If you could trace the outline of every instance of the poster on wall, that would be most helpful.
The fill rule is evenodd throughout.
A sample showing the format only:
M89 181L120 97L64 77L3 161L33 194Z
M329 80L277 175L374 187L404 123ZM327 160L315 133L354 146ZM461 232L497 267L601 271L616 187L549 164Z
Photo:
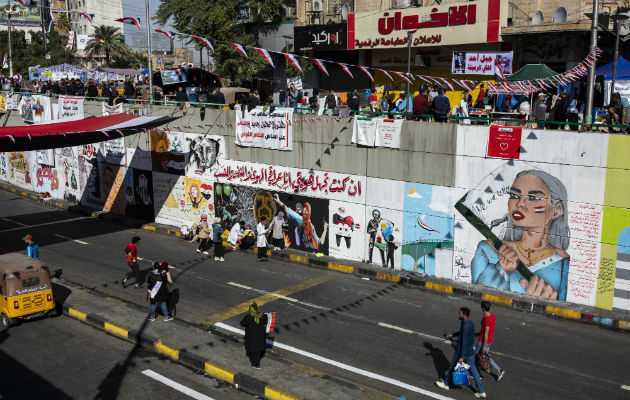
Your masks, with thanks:
M223 137L219 135L206 135L202 134L184 133L185 169L186 176L200 179L209 180L213 179L213 174L220 168L226 156L225 141ZM175 137L171 137L171 138L175 144Z
M378 119L374 118L364 117L355 117L354 120L352 138L352 143L365 146L375 146L377 123Z
M154 208L153 195L152 172L138 169L133 169L133 177L134 205L134 212L132 216L148 221L153 221L154 219L155 212Z
M119 103L115 105L109 105L105 102L102 102L102 115L105 116L114 115L123 113L123 103Z
M81 198L81 189L79 185L79 157L80 147L65 147L61 148L55 149L55 164L60 172L59 177L61 192L60 198L70 202L74 202L79 203Z
M499 74L498 67L504 75L512 75L513 56L513 52L508 52L453 52L452 57L452 63L451 72L454 74L471 74L490 75Z
M11 94L7 94L5 95L0 95L0 111L5 112L9 110L13 110L18 109L18 103L17 101L18 95Z
M37 163L33 163L32 177L34 177L33 190L34 192L49 194L43 197L56 198L61 198L59 171L53 166L45 165Z
M80 186L82 189L81 204L85 206L97 209L102 209L104 205L101 193L101 188L99 166L96 157L89 158L85 156L80 156L78 161L79 169L79 178Z
M70 117L74 117L78 119L82 119L84 115L84 109L83 98L81 97L60 96L58 100L58 112L57 119L67 118Z
M401 269L402 235L402 211L376 206L366 205L365 209L366 213L365 219L366 223L366 234L364 239L366 243L364 256L367 263L374 263L384 268L397 269Z
M50 97L37 95L35 96L22 96L22 97L18 105L18 109L21 117L24 122L33 123L38 123L50 121L52 117L51 104Z
M454 188L406 182L404 188L404 203L402 253L402 269L426 275L451 278L454 238L453 231L455 210L452 206L457 199Z
M487 150L487 157L491 157L511 159L519 159L520 155L522 127L509 127L497 125L490 125Z
M150 133L152 166L153 171L181 175L185 175L186 163L186 158L184 138L185 134L181 132L169 132L161 130L151 130Z
M9 164L8 159L10 155L10 153L4 152L0 152L0 179L7 181L9 180Z
M30 190L34 189L33 187L31 167L33 163L31 159L31 152L11 152L6 154L8 155L9 175L9 182L14 185Z
M122 165L111 164L104 162L99 163L100 169L100 180L102 197L104 201L103 208L104 211L110 211L119 214L124 214L126 206L125 202L126 200L125 192L123 186L123 182L125 179L125 169Z
M153 187L156 222L176 226L185 225L189 227L200 220L201 215L205 214L211 219L214 215L214 209L213 186L211 182L204 182L198 179L184 177L180 175L167 174L153 171Z
M547 298L594 305L597 280L601 245L599 241L601 233L603 211L601 199L590 201L591 194L583 191L584 182L601 183L605 180L600 169L573 167L569 169L547 164L537 165L520 161L511 160L489 172L479 171L479 165L467 167L476 171L481 180L456 203L457 219L455 233L454 278L499 289L531 294ZM580 184L572 185L575 176L580 176ZM499 252L504 256L499 259Z
M333 257L352 260L361 261L364 259L366 241L365 240L365 206L360 204L336 201L332 200L329 205L329 255Z
M291 248L316 253L328 254L328 215L329 211L328 200L317 198L311 198L288 193L279 193L263 189L220 183L215 183L215 215L221 219L222 226L226 229L231 228L236 222L243 221L253 229L263 216L269 221L281 212L287 225L283 230L284 245Z
M246 109L244 117L238 112L236 113L236 128L235 143L240 146L265 148L279 150L292 150L293 138L292 132L293 108L269 108L257 107L250 111Z
M400 142L403 119L391 119L379 118L377 122L375 140L375 146L393 148L400 149Z
M121 138L115 138L102 142L103 150L103 157L106 162L111 164L124 165L126 152L124 142L124 138L120 137Z

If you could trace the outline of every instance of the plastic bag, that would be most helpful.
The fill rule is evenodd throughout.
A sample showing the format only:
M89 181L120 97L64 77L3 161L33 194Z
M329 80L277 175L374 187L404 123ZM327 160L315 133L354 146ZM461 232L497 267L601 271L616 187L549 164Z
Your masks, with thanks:
M453 385L469 385L468 365L464 364L460 364L458 363L455 367L452 374L453 378Z

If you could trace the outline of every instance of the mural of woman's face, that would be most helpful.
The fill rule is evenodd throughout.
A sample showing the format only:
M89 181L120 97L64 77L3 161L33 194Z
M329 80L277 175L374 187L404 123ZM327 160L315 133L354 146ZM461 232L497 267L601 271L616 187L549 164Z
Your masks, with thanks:
M563 215L564 211L561 201L554 206L552 203L550 191L541 178L530 174L526 174L517 178L512 185L509 192L508 208L509 214L514 226L526 229L548 227L552 221Z

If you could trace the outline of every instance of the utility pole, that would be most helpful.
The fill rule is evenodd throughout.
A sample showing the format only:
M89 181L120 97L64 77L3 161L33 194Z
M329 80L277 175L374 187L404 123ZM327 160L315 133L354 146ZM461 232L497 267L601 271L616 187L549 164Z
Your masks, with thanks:
M586 129L590 129L592 122L593 100L595 80L595 74L596 64L594 61L590 67L588 82L586 103L585 116L585 125ZM590 44L592 50L597 46L598 24L598 0L593 0L593 12L591 34L591 42Z
M8 29L8 48L9 68L9 75L11 79L13 76L12 50L11 31L11 0L8 0L7 5L8 9L8 25L7 23Z
M153 94L152 71L152 59L151 32L150 19L149 0L145 0L146 17L147 35L148 57L148 66L147 71L148 75L149 89L148 99L150 104L153 99Z
M611 84L611 94L615 92L615 86L617 67L618 65L619 51L620 29L619 22L628 19L628 15L618 13L612 17L614 17L615 40L614 53L613 66Z
M408 53L407 74L408 78L410 74L411 56L411 50L413 35L416 31L414 30L408 32ZM407 82L406 87L405 101L406 107L406 112L409 108L410 103L408 100L410 93L411 93L410 82Z
M45 55L45 65L47 68L48 64L48 56L47 45L46 30L44 17L43 8L43 1L42 1L39 6L40 10L40 17L42 29L43 39L45 52L44 57Z

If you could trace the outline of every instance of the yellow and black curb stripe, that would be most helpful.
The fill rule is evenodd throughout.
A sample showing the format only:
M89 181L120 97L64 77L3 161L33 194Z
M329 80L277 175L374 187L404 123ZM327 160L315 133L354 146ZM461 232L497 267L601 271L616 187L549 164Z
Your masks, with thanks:
M458 287L433 281L424 277L411 277L404 275L399 275L395 272L382 272L372 269L335 263L319 259L312 255L300 255L285 253L274 253L276 257L283 258L290 261L314 267L326 269L344 273L402 284L408 284L430 290L436 293L456 296L471 299L485 300L519 310L537 313L549 316L594 324L609 328L630 332L630 320L611 318L564 308L550 306L545 303L537 303L532 301L486 293L479 290L483 288L472 287L468 289ZM134 221L128 218L110 213L102 213L79 206L69 206L59 202L47 202L46 203L60 208L78 213L120 222L130 226L134 226ZM181 232L149 224L144 224L141 229L149 230L158 233L181 237ZM32 197L29 193L22 191L11 185L0 184L0 188L22 196L26 198Z
M63 312L67 315L114 335L150 348L161 355L186 364L205 374L233 385L253 394L274 400L303 400L303 396L291 392L271 385L261 380L228 367L220 365L188 351L179 349L172 345L164 342L158 338L154 338L145 333L141 333L136 330L130 330L97 314L88 313L68 305L63 305Z

